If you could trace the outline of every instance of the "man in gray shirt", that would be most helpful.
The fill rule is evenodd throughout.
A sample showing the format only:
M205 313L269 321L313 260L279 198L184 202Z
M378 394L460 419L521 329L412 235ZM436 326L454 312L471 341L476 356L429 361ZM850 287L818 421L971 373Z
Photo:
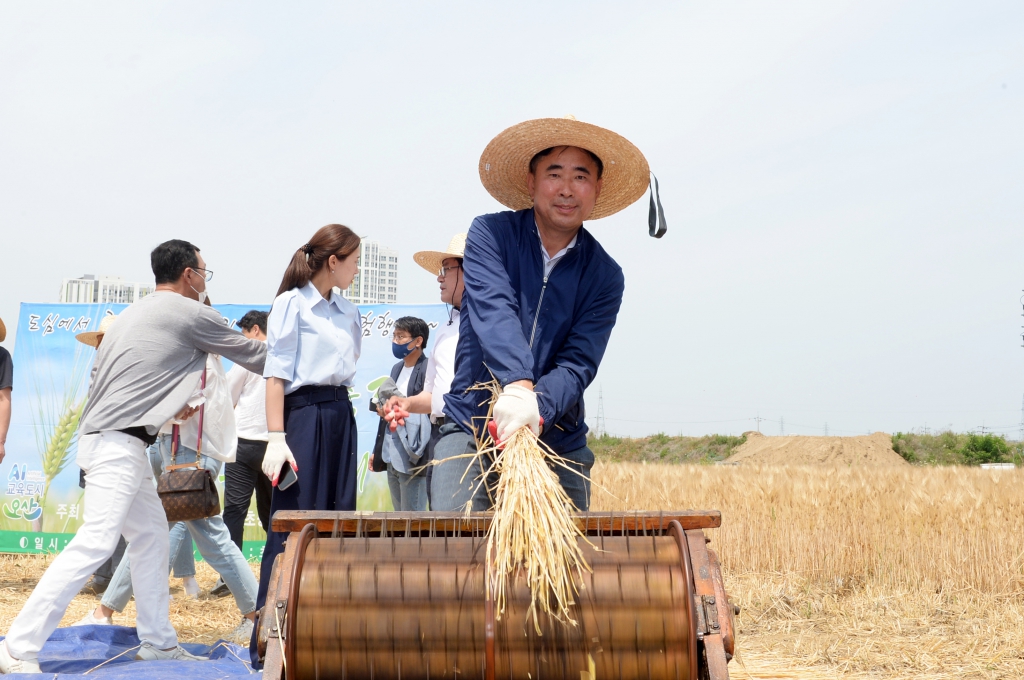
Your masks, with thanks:
M157 286L154 293L128 307L109 328L95 359L88 403L81 420L77 464L86 471L83 524L63 552L54 559L13 624L0 650L0 673L39 672L37 659L44 642L57 626L69 603L90 575L112 554L122 532L130 544L126 553L132 564L132 578L137 606L137 631L142 644L136 659L197 659L178 646L176 632L169 622L167 576L169 543L166 516L154 485L146 447L153 442L161 426L176 416L188 416L195 410L187 405L206 363L207 353L217 353L254 372L262 373L267 345L230 329L216 311L200 303L206 298L206 283L212 275L195 245L175 239L158 246L150 256Z

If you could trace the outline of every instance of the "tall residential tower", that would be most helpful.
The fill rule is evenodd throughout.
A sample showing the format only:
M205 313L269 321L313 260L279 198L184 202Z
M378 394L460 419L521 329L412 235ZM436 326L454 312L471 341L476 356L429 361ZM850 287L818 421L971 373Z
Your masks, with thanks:
M350 287L344 292L344 296L355 304L397 304L398 284L398 253L376 241L362 239L359 263L359 271Z

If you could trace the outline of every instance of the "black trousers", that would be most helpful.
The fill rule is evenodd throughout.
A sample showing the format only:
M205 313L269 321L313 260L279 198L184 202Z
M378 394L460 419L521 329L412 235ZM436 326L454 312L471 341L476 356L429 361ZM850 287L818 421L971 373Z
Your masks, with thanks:
M225 487L223 520L229 531L232 540L241 551L244 526L254 490L256 494L257 512L262 527L269 532L270 509L272 490L271 482L263 473L261 468L268 443L264 441L258 441L239 438L236 456L236 462L225 464Z

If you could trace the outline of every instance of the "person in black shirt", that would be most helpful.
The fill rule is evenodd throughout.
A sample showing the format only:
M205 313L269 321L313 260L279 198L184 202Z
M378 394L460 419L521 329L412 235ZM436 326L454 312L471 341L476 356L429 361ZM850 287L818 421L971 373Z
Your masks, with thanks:
M12 403L13 369L13 363L10 353L4 348L0 346L0 464L5 456L5 444L10 424ZM0 343L6 339L6 327L0 318Z

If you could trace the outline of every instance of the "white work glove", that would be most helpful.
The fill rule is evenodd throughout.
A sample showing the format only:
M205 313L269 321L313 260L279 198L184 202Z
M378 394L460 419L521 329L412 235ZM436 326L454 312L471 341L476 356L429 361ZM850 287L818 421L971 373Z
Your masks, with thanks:
M503 392L498 397L494 405L492 415L499 443L505 442L518 430L525 426L529 427L535 434L539 435L541 421L536 393L532 390L520 385L510 384L504 388Z
M293 455L285 440L285 432L270 432L268 436L268 444L262 465L262 471L272 482L275 487L283 466L286 462L290 464L293 470L297 472L298 468Z

